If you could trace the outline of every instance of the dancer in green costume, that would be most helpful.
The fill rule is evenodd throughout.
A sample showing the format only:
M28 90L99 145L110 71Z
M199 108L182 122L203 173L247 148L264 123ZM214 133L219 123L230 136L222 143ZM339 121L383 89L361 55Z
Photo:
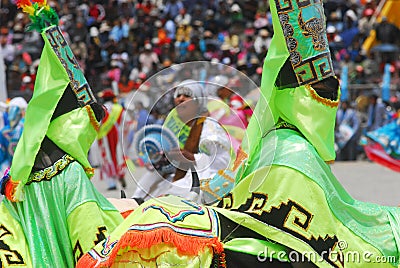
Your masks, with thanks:
M304 267L398 267L400 243L400 208L382 206L355 200L349 195L332 174L329 163L335 159L334 142L334 126L339 97L338 82L333 72L325 30L325 20L321 1L271 0L270 4L274 30L274 35L264 64L261 91L262 97L258 103L248 128L234 167L236 174L236 184L233 190L214 206L200 206L172 196L149 200L136 209L106 240L87 253L78 263L78 267L121 267L128 262L155 268L164 263L172 266L203 267L298 267L299 263Z
M29 14L32 21L31 28L40 31L45 43L41 57L33 96L28 105L26 112L25 127L9 171L1 180L1 193L5 195L0 207L0 259L1 267L73 267L81 256L100 241L122 221L122 217L114 206L94 188L89 179L95 170L90 166L87 155L90 146L96 137L100 122L104 114L103 108L97 103L77 62L57 25L58 19L54 11L44 2L35 2L21 1L16 4Z

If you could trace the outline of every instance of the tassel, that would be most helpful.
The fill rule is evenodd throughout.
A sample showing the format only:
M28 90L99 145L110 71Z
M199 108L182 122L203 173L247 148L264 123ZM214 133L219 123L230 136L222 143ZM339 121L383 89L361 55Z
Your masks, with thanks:
M5 188L5 195L7 199L13 202L15 202L19 201L16 194L17 192L17 187L18 187L20 183L19 181L15 182L11 180L13 179L9 179L6 183Z

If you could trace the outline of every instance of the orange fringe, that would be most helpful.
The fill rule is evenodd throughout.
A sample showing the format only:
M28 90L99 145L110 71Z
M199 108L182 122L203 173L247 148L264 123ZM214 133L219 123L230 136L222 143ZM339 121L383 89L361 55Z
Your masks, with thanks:
M140 249L147 248L151 248L151 247L161 243L166 243L171 244L176 247L179 254L195 256L206 247L211 247L216 255L223 252L223 246L217 237L209 238L199 237L179 234L168 228L159 228L159 229L148 231L129 231L124 234L115 246L109 258L105 264L104 262L105 267L110 267L117 256L120 249L128 247Z
M120 213L125 220L133 211L134 210L132 210L128 210Z
M88 253L86 253L79 259L76 265L76 268L88 268L95 267L97 263L97 261L91 257Z
M15 202L16 201L15 196L16 189L20 182L19 181L15 182L13 182L11 178L6 182L5 191L5 195L7 199L13 202Z
M86 105L85 107L87 111L90 121L92 125L96 131L97 132L99 131L100 125L96 118L94 113L90 105Z
M248 156L242 149L241 146L238 148L237 155L237 156L234 162L234 165L232 170L235 171L240 165Z

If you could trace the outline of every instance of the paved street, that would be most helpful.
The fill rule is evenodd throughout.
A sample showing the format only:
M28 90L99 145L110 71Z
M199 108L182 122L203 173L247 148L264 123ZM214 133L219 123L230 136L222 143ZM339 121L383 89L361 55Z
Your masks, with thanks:
M355 162L337 162L332 165L333 172L346 190L356 199L369 202L392 206L398 206L400 203L400 174L390 170L377 164L365 161L359 161ZM140 179L141 175L145 171L143 168L139 168L132 174L128 173L126 177L128 185L125 191L128 197L130 197L136 188L136 184L134 178ZM120 198L120 191L106 191L107 185L105 181L100 181L97 175L93 180L96 187L107 197L111 197Z

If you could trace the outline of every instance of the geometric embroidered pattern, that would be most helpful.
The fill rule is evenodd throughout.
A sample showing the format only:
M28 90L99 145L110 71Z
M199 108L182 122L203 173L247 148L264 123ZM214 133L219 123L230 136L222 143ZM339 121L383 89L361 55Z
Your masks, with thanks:
M45 180L49 181L50 180L68 166L71 162L75 161L75 159L70 156L66 154L63 157L56 161L53 165L48 167L44 169L33 173L29 178L27 183L26 184L28 185L33 182L39 182Z

